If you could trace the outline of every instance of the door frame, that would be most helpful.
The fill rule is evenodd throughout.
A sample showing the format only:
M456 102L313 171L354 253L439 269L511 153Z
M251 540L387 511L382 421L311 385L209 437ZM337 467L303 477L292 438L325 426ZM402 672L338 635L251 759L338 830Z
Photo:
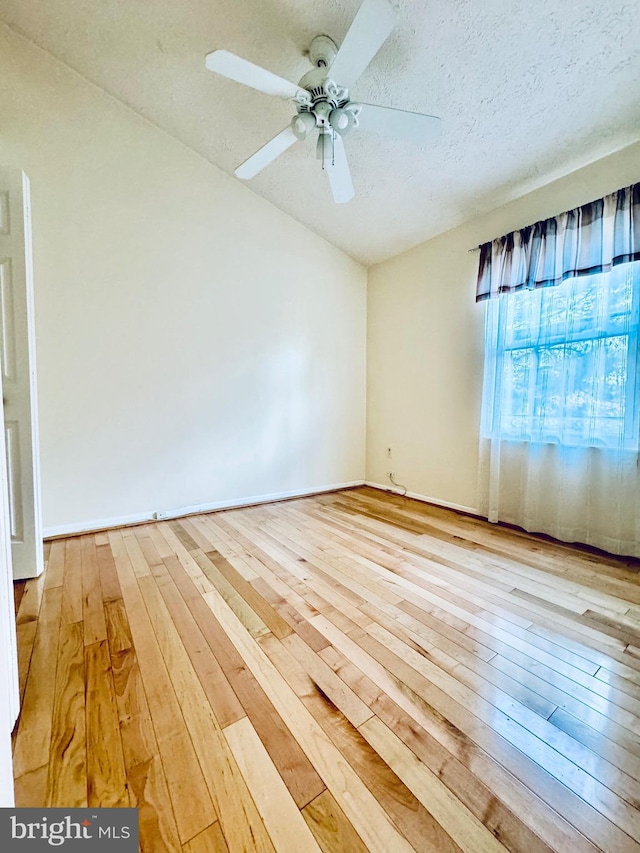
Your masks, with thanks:
M8 482L5 447L4 416L0 406L0 807L13 807L15 802L14 794L11 734L19 714L19 684L16 627L9 514ZM2 379L0 375L0 394Z

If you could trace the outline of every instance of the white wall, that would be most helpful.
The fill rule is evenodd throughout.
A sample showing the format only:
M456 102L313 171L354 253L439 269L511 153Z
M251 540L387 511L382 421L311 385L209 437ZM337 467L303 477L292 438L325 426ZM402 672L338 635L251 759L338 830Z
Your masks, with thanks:
M474 304L478 255L467 250L490 239L587 202L640 179L640 144L636 144L578 171L370 269L368 291L367 480L388 486L387 472L393 471L396 480L408 486L409 491L439 502L472 509L476 508L479 428L483 362L484 305ZM392 459L386 457L387 447L392 447Z
M0 163L22 167L31 179L32 193L44 525L47 531L74 529L163 510L292 491L308 491L364 477L366 270L207 162L9 30L0 27Z

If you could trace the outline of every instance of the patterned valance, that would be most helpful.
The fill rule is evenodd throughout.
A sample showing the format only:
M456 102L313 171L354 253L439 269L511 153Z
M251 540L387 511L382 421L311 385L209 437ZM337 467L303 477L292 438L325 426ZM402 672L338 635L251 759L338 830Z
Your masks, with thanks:
M595 201L498 238L481 246L476 301L492 298L501 293L557 285L567 278L610 271L616 265L640 260L640 183L636 183Z

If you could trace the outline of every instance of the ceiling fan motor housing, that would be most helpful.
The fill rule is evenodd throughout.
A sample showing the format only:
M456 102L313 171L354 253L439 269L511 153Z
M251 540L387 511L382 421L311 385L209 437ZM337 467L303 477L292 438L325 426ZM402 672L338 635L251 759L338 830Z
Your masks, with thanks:
M336 43L328 35L318 35L312 41L309 47L309 58L314 66L319 67L329 68L332 64L337 54L338 50Z

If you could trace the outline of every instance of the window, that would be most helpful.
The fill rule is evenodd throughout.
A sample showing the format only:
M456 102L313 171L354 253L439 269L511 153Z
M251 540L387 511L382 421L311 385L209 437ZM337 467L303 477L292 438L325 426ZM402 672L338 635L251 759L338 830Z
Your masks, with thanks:
M640 388L638 345L640 293L640 262L617 265L608 273L569 278L559 285L515 292L494 298L487 303L485 386L483 405L482 432L486 436L497 435L506 440L552 443L578 447L595 446L638 451Z

